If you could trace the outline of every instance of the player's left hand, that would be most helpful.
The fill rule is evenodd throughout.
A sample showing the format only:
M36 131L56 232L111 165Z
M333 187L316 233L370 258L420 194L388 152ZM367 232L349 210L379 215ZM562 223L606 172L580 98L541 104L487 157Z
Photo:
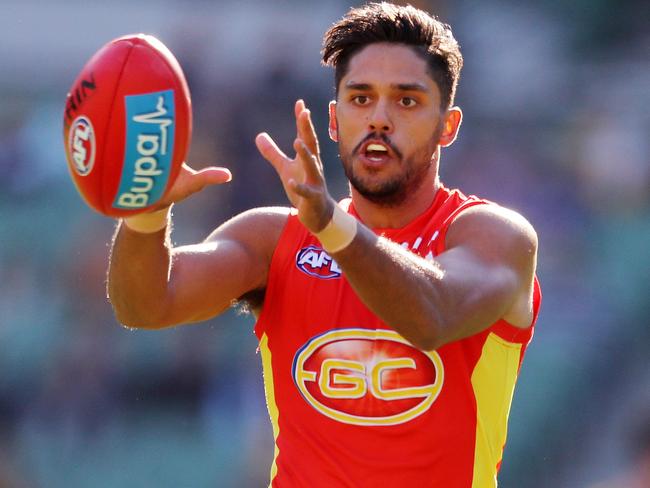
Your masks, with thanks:
M173 185L165 195L163 199L158 202L152 211L158 210L183 200L209 186L221 184L231 181L232 177L230 170L224 167L220 167L210 166L197 171L184 162L181 167L180 171Z
M293 145L296 154L293 159L288 157L277 145L267 133L262 133L257 136L255 141L258 149L264 158L274 167L280 178L288 198L291 203L298 211L299 220L312 232L318 232L324 228L331 218L335 203L327 189L321 161L317 136L311 119L310 112L306 107L303 100L298 100L295 105L295 113L297 129L297 136Z

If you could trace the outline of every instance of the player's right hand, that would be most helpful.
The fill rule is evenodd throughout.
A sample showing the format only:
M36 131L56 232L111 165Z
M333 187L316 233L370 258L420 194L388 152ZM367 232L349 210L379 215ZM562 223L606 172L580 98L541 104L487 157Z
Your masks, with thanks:
M293 147L296 153L295 157L291 158L284 153L267 133L259 133L255 141L258 149L264 158L273 166L281 180L286 194L290 202L298 211L298 217L305 227L313 233L317 233L325 227L331 218L336 203L328 192L323 170L323 166L320 156L318 139L311 119L311 115L303 100L297 100L294 109L296 120L297 134Z
M209 186L221 184L231 181L232 177L231 171L224 167L218 167L212 166L204 168L200 170L195 170L185 163L183 163L179 174L169 192L161 199L153 210L158 210L179 202Z

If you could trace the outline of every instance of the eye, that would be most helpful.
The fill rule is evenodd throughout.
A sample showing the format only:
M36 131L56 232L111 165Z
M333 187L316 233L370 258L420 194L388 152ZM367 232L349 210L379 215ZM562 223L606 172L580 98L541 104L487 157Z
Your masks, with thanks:
M417 102L414 98L408 97L404 97L400 99L398 103L402 106L405 107L411 107L416 106Z
M367 105L369 102L369 97L365 95L357 95L352 98L352 101L357 105L364 106L362 105Z

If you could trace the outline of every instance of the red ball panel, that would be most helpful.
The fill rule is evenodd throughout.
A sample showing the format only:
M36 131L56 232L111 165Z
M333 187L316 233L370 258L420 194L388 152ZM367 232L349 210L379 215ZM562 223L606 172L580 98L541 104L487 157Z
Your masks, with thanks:
M103 170L102 149L105 145L109 120L108 115L112 106L116 86L118 85L123 66L131 49L131 45L126 43L109 43L99 50L84 67L68 93L64 118L64 142L71 176L81 195L91 207L102 213L102 176ZM94 139L94 161L83 161L83 157L75 149L75 133L74 121L82 117L90 122ZM84 138L77 138L78 142Z
M141 212L150 208L161 199L174 182L186 157L191 135L191 102L188 88L180 66L170 51L159 41L151 36L137 35L114 40L98 51L85 66L69 92L64 119L64 139L70 172L81 195L90 206L102 214L118 217Z

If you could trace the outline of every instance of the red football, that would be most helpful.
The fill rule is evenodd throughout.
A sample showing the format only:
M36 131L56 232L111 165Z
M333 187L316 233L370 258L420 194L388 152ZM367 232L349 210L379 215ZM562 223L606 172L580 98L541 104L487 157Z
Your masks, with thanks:
M155 205L173 184L186 157L191 137L192 121L190 93L180 65L172 53L161 41L150 35L139 34L127 36L111 41L94 54L79 74L67 96L64 117L64 141L69 169L75 185L86 202L95 210L105 215L117 217L139 213Z

